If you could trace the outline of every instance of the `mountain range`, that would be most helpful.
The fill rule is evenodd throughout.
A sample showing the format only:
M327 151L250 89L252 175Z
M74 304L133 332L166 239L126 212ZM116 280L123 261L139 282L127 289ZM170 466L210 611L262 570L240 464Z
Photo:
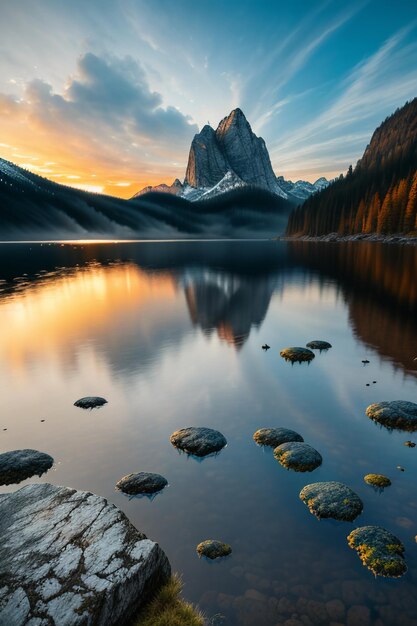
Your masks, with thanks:
M207 124L194 137L191 144L185 176L182 183L178 178L170 185L163 184L146 187L133 196L137 197L150 192L159 192L170 193L194 201L211 198L235 189L250 187L262 189L288 200L294 204L299 204L311 195L327 186L329 182L323 177L312 183L300 180L295 183L286 180L281 176L277 177L274 173L264 139L254 134L248 121L240 108L236 108L227 116L221 120L216 130Z

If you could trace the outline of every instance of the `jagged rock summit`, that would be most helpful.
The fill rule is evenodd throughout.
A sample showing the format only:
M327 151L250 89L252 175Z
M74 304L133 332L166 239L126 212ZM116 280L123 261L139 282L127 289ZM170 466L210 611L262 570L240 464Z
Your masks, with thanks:
M184 184L195 188L202 187L212 187L221 181L228 172L232 172L246 184L262 188L286 197L276 181L276 177L273 171L265 141L254 134L248 121L240 108L236 108L229 115L222 119L215 132L210 125L204 126L201 132L195 135L191 146Z
M182 183L177 179L170 185L163 184L146 187L133 196L134 198L149 192L164 192L178 195L192 201L211 198L242 187L249 187L262 189L298 204L317 191L328 185L326 178L320 178L314 183L303 181L291 182L275 175L264 139L255 135L241 108L236 108L227 116L222 119L215 130L207 123L193 138L190 149L184 182Z

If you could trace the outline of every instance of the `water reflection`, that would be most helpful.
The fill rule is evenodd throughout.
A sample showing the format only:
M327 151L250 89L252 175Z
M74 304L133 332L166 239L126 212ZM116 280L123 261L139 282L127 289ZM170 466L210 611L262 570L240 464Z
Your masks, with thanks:
M57 462L42 480L97 492L122 508L137 527L164 546L174 569L183 573L187 598L200 603L209 615L225 614L225 626L273 626L294 623L306 624L353 623L358 615L369 625L415 623L417 562L415 547L417 501L415 495L416 453L404 445L404 434L379 429L365 416L366 405L389 398L414 400L416 396L415 361L417 342L416 301L416 249L368 245L342 246L266 242L179 243L155 244L36 246L0 246L0 380L0 431L3 449L34 448L48 452ZM348 527L314 520L297 495L310 479L279 467L270 451L260 451L251 437L259 427L285 426L299 432L324 458L313 480L339 480L349 485L365 502L360 524L383 524L405 543L409 573L400 581L373 580L347 545ZM193 425L218 429L229 442L221 454L200 464L178 455L168 439L176 429ZM114 488L120 477L139 470L165 475L171 486L153 501L126 498ZM278 356L283 346L304 345L311 339L329 340L333 348L317 354L310 367L291 366ZM213 535L232 545L233 553L227 562L210 565L198 559L195 545ZM383 494L372 492L362 479L367 472L389 475L393 485ZM87 395L103 395L109 402L98 411L79 411L73 401ZM371 361L365 368L360 361L366 357ZM272 349L262 352L265 341Z

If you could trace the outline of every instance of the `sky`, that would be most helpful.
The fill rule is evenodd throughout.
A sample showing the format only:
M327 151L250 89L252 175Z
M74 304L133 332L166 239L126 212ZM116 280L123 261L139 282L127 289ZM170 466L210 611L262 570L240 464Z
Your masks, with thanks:
M143 187L184 178L190 144L195 133L208 122L215 128L220 120L239 105L256 133L265 139L275 173L292 180L304 179L312 182L321 176L334 177L358 161L375 128L392 112L417 95L417 15L415 0L362 0L343 3L338 0L293 0L286 2L263 0L73 0L0 0L0 156L57 182L128 198Z

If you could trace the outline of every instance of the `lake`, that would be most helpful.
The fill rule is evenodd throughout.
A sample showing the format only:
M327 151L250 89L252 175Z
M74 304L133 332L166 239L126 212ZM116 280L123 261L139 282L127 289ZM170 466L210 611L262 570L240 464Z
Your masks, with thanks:
M173 569L183 575L185 597L200 606L217 626L255 626L345 623L349 626L417 625L417 450L403 445L413 434L380 428L365 415L366 406L376 401L401 399L417 402L417 247L356 242L338 243L252 241L190 242L0 244L0 430L3 451L31 447L52 454L56 465L44 476L23 482L50 482L100 494L121 508L137 528L164 547ZM345 539L355 527L369 524L385 526L403 541L409 570L402 579L376 579L362 564ZM306 483L339 480L352 487L364 502L364 513L353 523L315 519L297 495ZM323 455L323 465L311 473L296 473L280 467L271 450L258 447L252 437L255 430L272 425L293 428ZM177 451L168 440L173 431L188 426L208 426L222 431L229 443L219 454L200 462ZM168 478L169 486L154 499L130 499L115 490L115 484L123 475L137 471L157 472ZM312 339L325 339L334 346L307 364L290 364L279 356L285 346L303 346ZM209 537L224 540L234 548L231 557L213 562L197 558L196 544ZM87 412L73 406L74 400L87 395L105 396L109 404ZM363 482L366 473L385 473L393 484L380 494ZM261 347L266 341L272 348L265 353Z

